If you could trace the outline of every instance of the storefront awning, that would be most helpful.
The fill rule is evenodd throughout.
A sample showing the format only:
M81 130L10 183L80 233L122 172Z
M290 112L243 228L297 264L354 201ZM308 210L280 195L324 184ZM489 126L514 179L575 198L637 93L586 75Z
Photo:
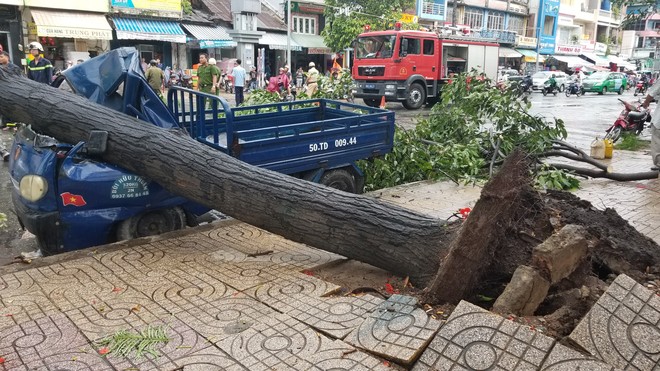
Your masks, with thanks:
M325 44L323 37L319 35L310 35L293 33L292 37L297 43L303 47L308 49L308 54L332 54L332 49L328 48Z
M177 22L159 20L112 17L118 39L143 40L151 40L178 43L186 43L186 35Z
M626 69L631 70L633 71L637 69L637 68L636 64L626 61L621 58L617 56L612 55L608 55L607 57L610 62L617 64L617 67L623 67Z
M537 54L534 50L522 49L514 49L517 51L521 53L524 57L524 61L527 63L535 63L537 59ZM539 63L544 63L545 59L545 58L540 55L539 54L538 59Z
M561 62L562 62L566 63L568 68L572 68L588 66L593 66L594 64L584 59L577 56L557 55L553 55L552 58L553 58Z
M268 32L260 38L259 44L268 46L270 49L277 50L287 50L287 35L283 34L271 33ZM297 43L292 36L290 43L292 51L302 51L302 46Z
M39 10L31 9L32 17L36 25L38 36L85 39L108 40L112 40L112 29L103 14L94 14L69 11L53 11Z
M513 49L504 47L500 47L499 50L499 57L502 58L521 58L523 55L519 52Z
M213 27L188 24L181 24L181 26L193 35L199 42L201 48L213 48L236 47L237 43L232 38L224 27Z
M606 57L602 57L594 53L590 53L584 52L580 54L580 57L587 60L596 66L605 67L609 66L609 61Z

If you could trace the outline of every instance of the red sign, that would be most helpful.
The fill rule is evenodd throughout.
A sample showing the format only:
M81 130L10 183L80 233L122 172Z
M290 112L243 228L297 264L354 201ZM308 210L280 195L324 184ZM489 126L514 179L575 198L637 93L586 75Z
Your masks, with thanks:
M86 205L86 201L84 199L81 195L75 195L68 192L65 192L60 195L62 199L63 205L63 206L72 205L79 207L82 206Z
M555 48L555 53L560 54L571 54L576 55L580 54L581 50L581 46L579 45L557 45Z

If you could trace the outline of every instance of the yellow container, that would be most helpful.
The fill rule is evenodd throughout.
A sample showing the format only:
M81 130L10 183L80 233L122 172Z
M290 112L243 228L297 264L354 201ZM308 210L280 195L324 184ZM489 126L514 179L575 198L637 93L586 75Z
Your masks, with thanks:
M596 138L591 144L591 147L590 156L594 158L595 159L604 159L605 157L605 142L597 137Z
M613 156L613 149L614 149L612 140L608 139L606 139L604 140L605 146L605 151L604 155L606 159L611 159Z

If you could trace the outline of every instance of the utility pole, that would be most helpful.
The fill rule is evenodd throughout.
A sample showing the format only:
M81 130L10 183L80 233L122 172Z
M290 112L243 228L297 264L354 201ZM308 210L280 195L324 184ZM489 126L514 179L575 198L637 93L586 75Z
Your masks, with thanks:
M293 68L291 61L291 18L292 20L291 13L291 0L287 0L287 8L286 15L287 19L286 23L287 27L287 47L286 62L285 64L290 66L290 68Z
M451 23L452 21L452 27L456 27L457 8L457 4L458 0L453 0L452 7L452 18ZM454 32L453 30L452 32Z
M537 28L536 29L536 36L537 40L536 45L536 57L535 68L535 72L538 72L539 70L539 61L540 41L540 27L539 27Z

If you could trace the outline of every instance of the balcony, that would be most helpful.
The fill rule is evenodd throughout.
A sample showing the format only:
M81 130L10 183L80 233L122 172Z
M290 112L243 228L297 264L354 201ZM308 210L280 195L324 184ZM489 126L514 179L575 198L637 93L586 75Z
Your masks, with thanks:
M575 14L575 20L577 21L581 21L591 23L595 23L596 19L596 11L592 9L591 10L581 9L580 11Z
M437 2L432 0L422 1L421 8L421 15L420 13L421 18L435 20L440 21L444 21L445 11L445 1Z
M501 30L493 30L483 29L481 30L472 30L471 36L478 38L483 38L494 39L498 42L504 44L516 44L516 37L517 33L516 32Z
M603 10L599 10L598 13L598 17L597 19L598 23L602 23L607 24L614 26L619 26L620 24L620 16L617 16L613 13L609 11Z

